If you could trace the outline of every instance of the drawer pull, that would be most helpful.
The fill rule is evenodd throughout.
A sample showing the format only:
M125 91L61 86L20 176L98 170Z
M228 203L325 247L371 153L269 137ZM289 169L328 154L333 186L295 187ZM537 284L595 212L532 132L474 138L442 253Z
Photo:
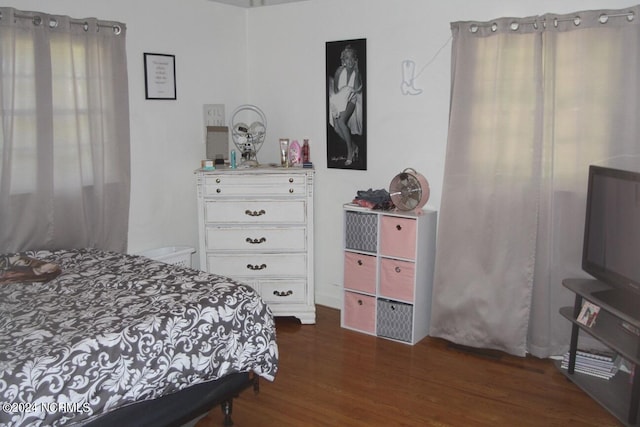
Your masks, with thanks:
M266 211L264 210L256 211L246 210L245 213L246 215L255 217L257 216L261 216L266 214Z
M220 178L216 178L216 181L214 182L219 183L221 182Z
M291 188L289 189L289 193L292 193L290 194L294 193L294 189L292 188Z
M398 273L402 272L401 271L401 268L396 266L395 268L395 272Z
M262 270L266 268L267 268L267 266L266 264L256 265L247 264L246 268L252 270Z
M216 193L221 193L222 190L219 188L217 188L216 191Z
M291 290L285 291L287 292L282 292L275 290L273 291L273 295L280 297L284 297L289 296L293 294L293 291Z
M396 228L398 231L402 230L402 227L399 223L397 226L396 224Z
M293 178L289 178L289 183L293 183L294 181L294 179Z
M361 266L363 265L363 261L359 259L357 262L358 265Z
M254 244L260 244L266 242L266 238L264 237L259 238L261 239L252 239L249 237L247 237L246 240L247 243Z
M363 301L360 299L359 298L357 302L358 304L358 305L362 306L363 305Z

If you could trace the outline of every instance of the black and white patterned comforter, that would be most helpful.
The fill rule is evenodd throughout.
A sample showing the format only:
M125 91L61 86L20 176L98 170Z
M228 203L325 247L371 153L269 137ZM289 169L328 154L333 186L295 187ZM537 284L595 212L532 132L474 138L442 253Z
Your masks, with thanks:
M50 426L83 423L103 413L134 402L151 399L183 389L191 385L217 379L231 373L251 371L271 381L277 372L278 356L273 317L267 306L252 288L229 279L140 257L85 249L81 250L27 252L30 256L58 264L63 273L48 283L17 283L0 285L0 425L21 426Z

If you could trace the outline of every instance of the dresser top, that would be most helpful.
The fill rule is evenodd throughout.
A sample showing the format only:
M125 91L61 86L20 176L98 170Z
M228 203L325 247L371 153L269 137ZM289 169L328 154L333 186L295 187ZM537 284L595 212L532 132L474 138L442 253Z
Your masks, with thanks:
M291 167L271 166L267 164L256 167L246 168L239 167L234 169L226 166L217 168L212 170L207 170L200 168L195 170L194 173L207 175L208 174L265 174L263 173L275 174L310 173L314 172L314 168Z

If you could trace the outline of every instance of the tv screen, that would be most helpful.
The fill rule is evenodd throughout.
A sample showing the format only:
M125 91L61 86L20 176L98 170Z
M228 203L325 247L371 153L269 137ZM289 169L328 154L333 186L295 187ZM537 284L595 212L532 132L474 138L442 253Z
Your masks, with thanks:
M589 170L582 265L584 271L612 287L611 291L606 291L596 296L605 302L635 317L640 316L640 173L592 165Z

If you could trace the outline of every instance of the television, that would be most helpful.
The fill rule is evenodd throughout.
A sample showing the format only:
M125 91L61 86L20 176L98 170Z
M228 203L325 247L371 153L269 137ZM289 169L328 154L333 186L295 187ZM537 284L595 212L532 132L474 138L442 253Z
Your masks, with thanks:
M589 167L582 263L582 269L600 281L609 285L610 289L593 293L592 295L612 307L636 319L640 319L640 173L631 171L592 165Z

